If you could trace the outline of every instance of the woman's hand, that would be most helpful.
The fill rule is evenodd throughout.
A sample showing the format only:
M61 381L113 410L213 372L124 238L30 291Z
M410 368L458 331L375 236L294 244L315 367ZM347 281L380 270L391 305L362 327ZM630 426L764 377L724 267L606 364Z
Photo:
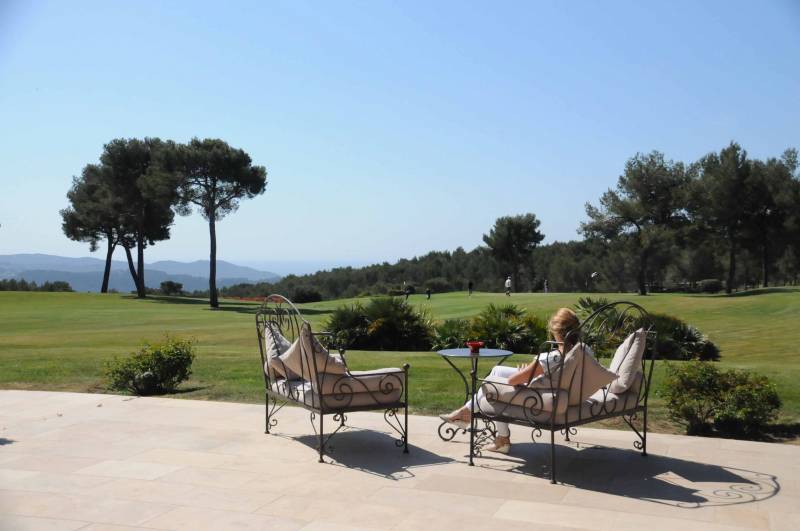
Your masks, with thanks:
M508 383L511 385L527 385L531 378L536 364L534 363L527 364L517 364L517 372L508 378Z

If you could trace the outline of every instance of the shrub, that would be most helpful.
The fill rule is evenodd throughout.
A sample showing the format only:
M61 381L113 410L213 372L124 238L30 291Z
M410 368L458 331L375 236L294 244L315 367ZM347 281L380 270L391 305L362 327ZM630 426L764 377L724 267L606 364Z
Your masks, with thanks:
M486 342L486 347L506 349L518 353L531 353L546 339L546 324L534 316L529 316L525 310L512 304L497 306L490 303L480 314L473 319L471 329L471 339L478 339Z
M333 334L338 344L349 348L387 350L428 350L431 345L432 333L430 320L427 315L414 309L402 298L385 298L373 298L366 306L356 303L350 306L341 306L332 313L326 324L326 328Z
M721 358L719 348L698 329L673 316L655 313L651 313L650 318L657 335L658 359L685 360L717 361ZM590 330L584 338L592 347L598 355L605 357L612 355L619 344L626 338L622 337L633 330L624 329L610 335L607 331ZM610 303L607 298L599 298L581 297L575 306L575 311L583 321L597 310ZM602 317L603 320L610 323L615 321L618 316L616 308L607 308Z
M768 422L775 419L781 403L774 386L766 377L735 370L731 371L721 371L714 365L706 362L693 361L677 365L669 364L665 384L665 395L670 418L686 427L687 435L708 433L714 428L723 433L753 436L763 429Z
M774 384L765 376L738 370L734 370L725 373L725 386L727 390L726 399L718 410L714 419L714 426L721 432L750 436L760 433L770 421L774 421L781 406L781 402Z
M470 322L464 319L449 319L434 327L433 334L432 349L435 350L464 347L466 342L471 339L470 334L471 329Z
M191 366L195 357L192 340L173 338L168 335L162 343L152 344L145 344L140 350L125 358L117 358L107 363L106 374L110 382L109 388L122 391L127 391L140 395L160 394L173 391L177 386L191 375Z
M160 292L165 295L180 295L183 291L183 284L181 283L167 280L160 283Z
M604 297L593 298L589 297L580 297L575 305L575 312L582 320L588 317L597 310L602 307L607 305L610 301Z
M718 279L705 279L698 281L697 285L700 291L704 293L716 293L720 292L723 288L723 282Z
M23 279L0 279L0 291L34 291L57 292L72 292L74 291L68 282L64 281L46 281L40 286L37 285L35 281L29 282Z
M718 361L720 357L720 352L718 347L696 328L675 317L663 314L650 314L657 334L658 342L658 355L659 359L684 360Z
M401 298L375 298L370 301L365 308L365 314L369 322L368 335L368 343L370 347L382 350L428 350L431 345L431 323L429 318L421 312L417 311Z
M336 308L329 317L325 325L327 331L333 334L333 343L348 348L363 348L367 341L369 325L363 305L357 302L351 305L343 305Z
M292 295L291 300L296 303L301 303L318 302L322 300L322 296L319 291L311 287L303 286L298 286L294 291Z

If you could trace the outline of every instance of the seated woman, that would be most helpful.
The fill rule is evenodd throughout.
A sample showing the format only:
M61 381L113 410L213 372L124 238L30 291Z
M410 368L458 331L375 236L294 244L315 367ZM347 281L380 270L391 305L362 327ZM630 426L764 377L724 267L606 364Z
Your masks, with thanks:
M512 385L528 385L532 379L545 373L559 364L563 354L569 352L577 342L580 323L578 317L570 308L560 308L551 318L548 324L548 330L553 339L559 344L558 349L547 353L539 354L536 360L526 365L519 365L517 368L499 365L494 367L490 373L496 379ZM440 419L464 429L468 428L471 422L473 400L468 400L466 404L448 415L440 415ZM490 451L507 454L511 446L509 425L503 422L495 422L497 433L493 444L485 448ZM483 392L481 388L476 394L474 402L476 405L483 397Z

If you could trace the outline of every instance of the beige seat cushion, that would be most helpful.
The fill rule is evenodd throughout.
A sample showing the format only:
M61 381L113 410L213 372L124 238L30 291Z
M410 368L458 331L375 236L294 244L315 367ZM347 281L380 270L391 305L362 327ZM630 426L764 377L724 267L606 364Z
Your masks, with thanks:
M641 373L639 373L636 378L630 390L622 393L615 393L602 389L595 392L588 400L584 401L580 408L580 414L578 414L578 407L569 407L568 420L572 422L589 418L630 410L636 407L638 399L638 392L642 379Z
M642 368L642 358L645 350L647 335L645 329L641 328L628 336L618 348L615 353L610 366L610 370L619 376L609 385L609 391L618 394L623 393L629 389L636 378L636 374L641 374Z
M502 403L522 407L528 409L531 415L537 415L541 412L552 412L555 404L560 413L567 409L567 391L561 391L559 396L561 400L556 403L556 393L549 389L533 388L526 386L515 386L508 384L506 378L489 376L481 387L483 395L489 403Z
M509 396L505 391L500 391L498 395L504 397L509 402L493 400L490 391L478 404L481 413L491 418L501 416L537 425L544 426L552 423L558 426L566 424L572 424L620 412L632 410L637 406L638 390L641 385L642 380L641 373L635 381L631 389L621 394L611 393L604 389L597 390L590 398L577 405L567 407L567 391L559 391L558 402L558 410L553 415L552 410L541 410L528 404L524 404L525 388L506 386L515 389L523 389L517 396ZM555 398L552 393L542 392L543 404L552 404ZM496 384L499 391L502 384Z
M269 373L270 369L272 370L271 377L294 379L300 377L292 371L280 360L280 356L288 351L292 345L285 337L276 326L271 323L266 323L263 333L264 348L265 354L265 370Z
M321 387L321 393L325 395L332 394L349 394L367 392L389 394L398 389L402 389L404 384L404 375L402 370L397 368L385 368L371 371L350 371L343 374L322 374L320 379Z
M279 357L280 361L294 373L305 380L315 380L317 372L328 374L345 374L346 366L340 356L330 355L327 350L312 333L309 323L304 322L300 328L299 340L283 354Z
M387 386L382 390L389 390L385 393L381 390L370 392L360 392L333 394L320 394L314 391L310 382L299 380L288 380L282 379L272 383L272 389L286 397L314 408L320 408L322 404L326 410L342 410L353 407L384 406L397 404L402 401L403 388L395 386L390 391Z
M552 420L557 424L563 423L564 411L559 412L554 414L552 410L552 404L557 401L554 393L547 391L540 391L545 404L549 404L549 410L541 409L537 407L528 407L511 403L490 400L486 397L482 397L477 404L480 413L490 418L501 416L526 422L533 424L543 425L550 424ZM557 392L558 395L557 400L558 404L562 404L566 409L567 397L567 392L562 390ZM524 388L520 395L526 392L534 392L534 390ZM563 408L559 405L559 409Z

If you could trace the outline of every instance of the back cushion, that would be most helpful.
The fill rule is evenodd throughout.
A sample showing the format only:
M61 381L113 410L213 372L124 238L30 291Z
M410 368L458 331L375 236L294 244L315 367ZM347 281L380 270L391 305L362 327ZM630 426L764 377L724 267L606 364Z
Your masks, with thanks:
M636 375L642 371L642 359L646 344L646 332L642 327L628 336L618 348L615 353L609 369L617 375L616 379L609 385L609 391L616 394L623 393L629 389L636 379Z
M589 348L584 344L578 344L570 350L564 358L563 365L556 363L551 363L542 367L544 373L531 380L529 387L537 389L546 389L553 390L558 387L565 390L569 389L570 383L577 365L578 359L580 357L584 347ZM559 374L563 374L560 379Z
M618 376L613 372L609 371L596 360L590 348L584 344L584 348L580 351L576 351L576 358L577 362L569 389L569 406L579 405L585 400L592 396L596 391L612 382Z
M305 380L314 381L318 372L328 374L345 374L346 367L340 356L330 355L324 347L311 332L310 325L304 322L301 326L299 340L286 352L280 356L280 360L287 367Z
M291 344L283 335L277 326L270 323L266 323L263 334L266 364L265 370L271 369L275 376L290 379L294 379L298 377L280 361L280 356L289 350Z

